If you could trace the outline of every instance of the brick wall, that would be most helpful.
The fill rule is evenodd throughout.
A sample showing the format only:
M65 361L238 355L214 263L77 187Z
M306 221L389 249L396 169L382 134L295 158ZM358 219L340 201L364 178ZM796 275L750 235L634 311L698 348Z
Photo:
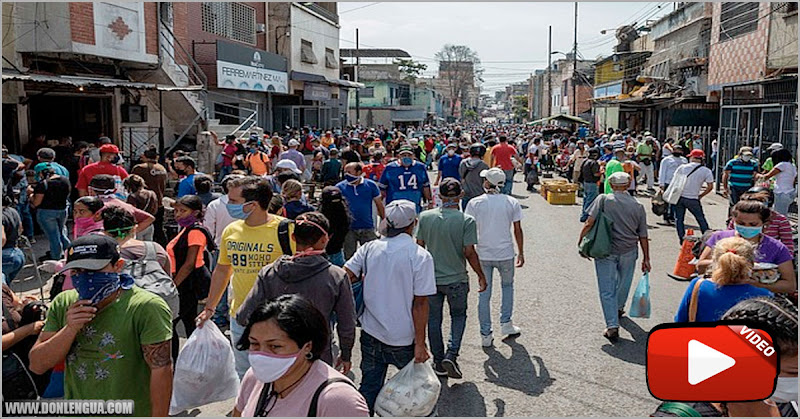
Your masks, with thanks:
M176 18L176 28L178 27L177 20L177 15L178 5L185 5L185 12L186 24L182 26L186 29L186 41L176 31L176 36L188 51L192 54L191 47L192 41L203 42L214 42L217 40L222 40L234 43L238 42L227 38L203 31L202 22L202 2L189 2L187 3L173 3L175 8ZM199 44L195 46L194 57L195 61L199 63L201 68L208 78L208 82L209 86L216 86L216 47L212 44L207 45ZM262 23L266 24L265 3L261 2L241 2L254 8L256 15L256 24ZM246 46L266 50L265 34L256 34L256 45L242 44Z
M95 45L95 30L93 10L93 3L83 3L71 2L69 4L71 37L72 41L86 44Z
M765 76L768 45L768 33L770 3L761 3L759 9L759 18L757 30L720 43L720 23L721 3L714 3L713 8L711 42L709 57L709 66L708 85L716 85L753 80L757 80Z
M144 9L145 32L146 42L146 52L149 54L158 55L158 20L157 9L158 7L156 2L144 2Z

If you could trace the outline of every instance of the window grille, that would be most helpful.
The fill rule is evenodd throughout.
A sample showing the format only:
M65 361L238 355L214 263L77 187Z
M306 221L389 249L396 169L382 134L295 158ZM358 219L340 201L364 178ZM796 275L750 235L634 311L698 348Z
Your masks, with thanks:
M202 27L203 31L233 40L253 45L256 44L255 35L255 28L256 20L255 9L247 5L240 3L222 3L204 2L202 5Z
M723 42L757 30L758 25L759 3L755 2L742 3L726 2L721 5L720 27L719 42Z

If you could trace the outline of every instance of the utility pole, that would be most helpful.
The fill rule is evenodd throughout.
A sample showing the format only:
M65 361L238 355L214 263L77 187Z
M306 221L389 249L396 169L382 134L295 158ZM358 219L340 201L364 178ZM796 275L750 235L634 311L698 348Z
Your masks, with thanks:
M359 54L359 31L356 27L355 37L356 55L356 64L354 74L355 82L358 82L359 78L360 52ZM360 88L356 88L356 124L360 124Z
M551 67L552 45L552 26L549 26L548 33L548 66L547 70L548 84L548 94L547 101L548 105L547 108L548 110L547 117L551 116L552 112L552 88Z
M572 85L572 115L577 117L577 99L576 92L577 70L577 36L578 14L578 2L574 2L574 33L573 56L573 71L571 83Z

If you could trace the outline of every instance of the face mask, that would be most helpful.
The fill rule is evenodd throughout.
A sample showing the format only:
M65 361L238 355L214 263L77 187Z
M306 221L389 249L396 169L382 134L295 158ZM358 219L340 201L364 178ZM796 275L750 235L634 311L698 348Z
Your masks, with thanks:
M742 156L741 159L743 162L748 162L750 161L752 156L746 155L744 156Z
M409 157L404 157L402 158L401 159L401 164L406 167L407 167L411 166L413 162L413 158Z
M292 366L300 355L300 353L289 355L278 355L261 352L251 351L248 355L248 359L255 375L258 380L264 383L272 383L283 376Z
M280 185L281 184L282 185L286 181L292 179L299 180L299 177L293 173L282 173L277 175L277 179Z
M345 174L345 180L349 183L354 183L358 181L361 177L362 176L356 176L346 173Z
M748 227L735 224L735 230L742 238L749 239L753 238L757 236L762 233L763 226L753 227Z
M787 403L798 400L798 377L778 377L775 390L773 394L770 398L773 401L777 403Z
M447 152L448 156L452 157L453 156L455 155L455 151L453 150L448 150Z
M181 176L185 176L186 174L186 173L185 169L179 169L175 168L174 170L177 174Z
M84 218L76 218L74 221L74 238L80 237L89 233L95 231L103 230L103 221L95 221L93 217L86 217Z
M188 227L193 225L198 222L198 221L197 217L193 214L191 215L190 215L180 219L176 219L177 224L182 227Z
M247 218L252 213L252 209L249 213L244 211L243 206L247 203L239 204L235 204L227 203L226 208L229 214L232 218L237 219L243 220Z
M134 278L126 274L120 274L113 272L94 272L90 271L72 275L72 282L81 300L90 300L90 305L95 305L104 300L120 288L126 289L130 289L134 282Z

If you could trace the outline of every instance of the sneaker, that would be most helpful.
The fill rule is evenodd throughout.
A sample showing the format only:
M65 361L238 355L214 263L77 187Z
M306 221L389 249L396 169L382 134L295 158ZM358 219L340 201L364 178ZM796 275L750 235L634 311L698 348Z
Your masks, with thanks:
M603 335L605 338L612 342L616 342L618 340L619 336L619 329L617 328L608 328L604 331Z
M439 376L448 376L449 374L447 370L443 368L442 363L434 363L433 369L436 375Z
M623 309L619 309L618 312L618 318L623 318L621 317L625 314L625 310Z
M481 338L481 343L482 347L492 347L493 345L493 337L490 333L490 335L482 335Z
M441 367L446 371L446 375L451 378L460 379L464 377L456 361L452 359L446 358L441 362Z
M519 335L521 334L521 330L518 326L514 326L512 322L507 322L509 323L501 323L501 334L503 335L514 336Z

